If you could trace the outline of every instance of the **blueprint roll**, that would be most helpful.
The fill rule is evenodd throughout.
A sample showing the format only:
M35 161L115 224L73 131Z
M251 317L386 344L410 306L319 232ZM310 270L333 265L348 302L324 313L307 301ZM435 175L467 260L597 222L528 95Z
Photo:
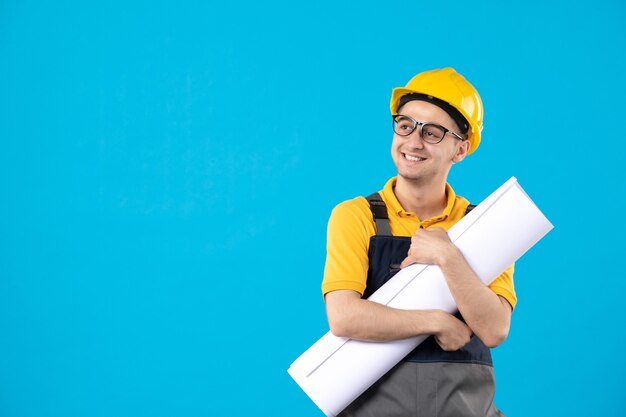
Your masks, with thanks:
M288 373L327 417L334 417L392 368L428 336L421 336L400 340L384 342L370 342L337 337L328 332L291 364ZM515 178L511 178L451 228L448 232L450 239L458 248L481 281L486 285L490 283L552 229L552 225L523 190ZM393 308L417 310L437 309L455 313L457 308L440 269L436 266L415 264L403 269L372 295L368 299Z

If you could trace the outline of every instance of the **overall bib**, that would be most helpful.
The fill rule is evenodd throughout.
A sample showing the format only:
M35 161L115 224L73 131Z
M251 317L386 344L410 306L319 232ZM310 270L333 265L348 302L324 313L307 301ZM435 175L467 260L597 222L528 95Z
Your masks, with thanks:
M429 337L343 411L338 417L495 417L504 415L494 406L495 382L490 351L477 336L473 335L469 343L457 351L449 352L442 350L436 342L433 336ZM411 242L411 237L391 236L386 206L377 192L368 197L376 226L376 235L371 237L369 248L369 267L366 288L362 298L368 297L400 270L399 265L406 258ZM456 317L462 320L461 315L457 313ZM469 206L467 213L475 206Z

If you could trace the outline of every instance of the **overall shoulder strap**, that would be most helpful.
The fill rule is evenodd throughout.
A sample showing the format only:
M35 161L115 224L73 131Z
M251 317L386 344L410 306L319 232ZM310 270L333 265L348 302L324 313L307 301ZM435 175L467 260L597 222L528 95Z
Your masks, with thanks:
M369 203L376 226L377 235L381 236L392 236L386 206L379 193L377 192L372 194L366 198Z
M472 211L476 206L477 205L469 204L465 212L465 216L466 215Z

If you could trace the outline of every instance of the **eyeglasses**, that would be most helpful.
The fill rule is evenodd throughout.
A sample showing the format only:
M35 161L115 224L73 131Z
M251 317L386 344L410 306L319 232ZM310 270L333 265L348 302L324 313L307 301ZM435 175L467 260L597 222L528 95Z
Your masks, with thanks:
M393 129L395 133L401 136L407 136L414 132L418 125L420 128L420 137L426 142L430 144L437 144L442 141L446 133L450 133L456 138L460 140L464 140L466 139L442 126L434 123L424 122L419 122L408 116L404 115L393 115Z

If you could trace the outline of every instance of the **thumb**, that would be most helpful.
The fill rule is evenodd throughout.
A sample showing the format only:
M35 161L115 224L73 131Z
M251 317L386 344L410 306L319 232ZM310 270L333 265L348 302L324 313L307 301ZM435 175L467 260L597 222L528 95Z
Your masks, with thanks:
M402 269L415 263L417 263L409 256L408 256L401 262L400 267Z

